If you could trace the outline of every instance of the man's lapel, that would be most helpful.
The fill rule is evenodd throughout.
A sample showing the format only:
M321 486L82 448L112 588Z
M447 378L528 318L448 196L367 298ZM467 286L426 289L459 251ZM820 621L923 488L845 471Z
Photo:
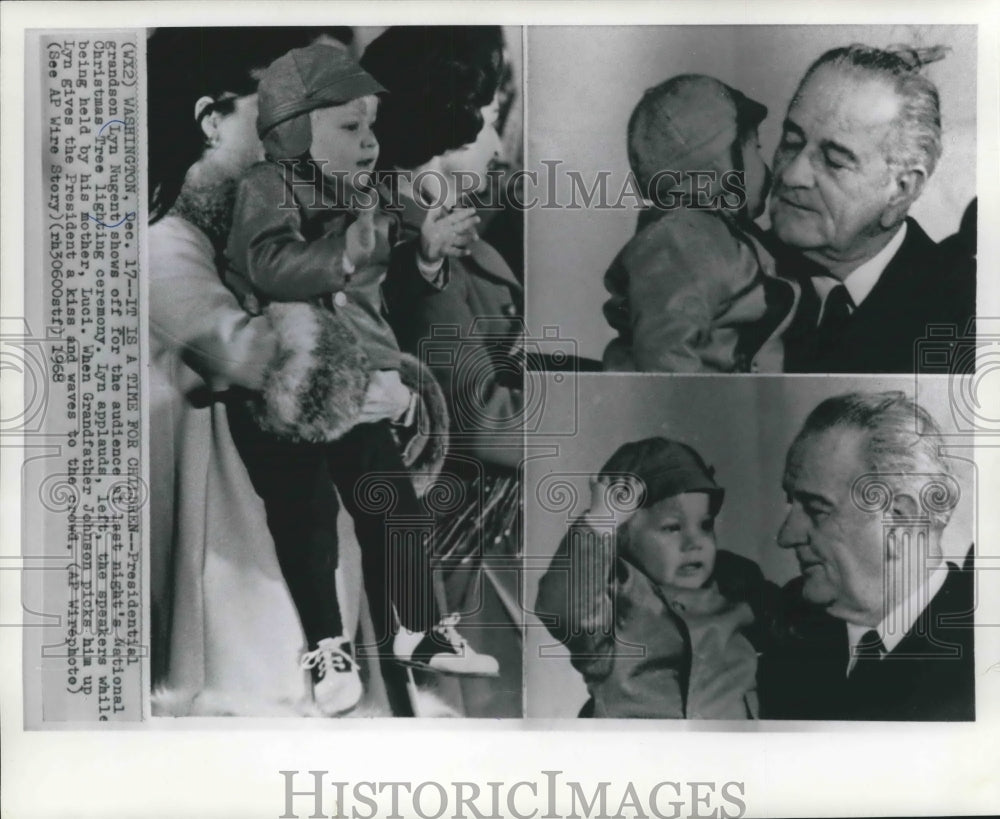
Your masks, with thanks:
M868 296L855 311L845 333L845 340L857 335L867 336L879 327L885 328L886 322L892 322L894 316L905 316L908 312L905 308L906 300L921 290L920 276L933 250L933 243L914 220L907 218L907 235L902 245L890 261Z
M949 563L947 577L944 584L890 655L895 658L922 659L933 658L937 659L962 658L972 622L972 594L970 589L972 573Z

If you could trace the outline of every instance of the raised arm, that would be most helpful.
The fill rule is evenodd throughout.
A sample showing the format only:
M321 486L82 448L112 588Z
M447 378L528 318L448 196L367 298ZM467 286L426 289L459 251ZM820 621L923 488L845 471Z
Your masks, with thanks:
M611 654L614 646L612 597L614 557L613 533L595 530L587 522L585 517L573 522L561 541L548 569L540 581L535 610L553 636L569 649L574 667L589 678L605 676L611 669Z

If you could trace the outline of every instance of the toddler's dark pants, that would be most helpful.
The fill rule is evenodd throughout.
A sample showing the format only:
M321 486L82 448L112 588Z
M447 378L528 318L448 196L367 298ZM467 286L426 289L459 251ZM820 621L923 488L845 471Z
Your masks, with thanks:
M310 646L325 638L344 634L334 576L338 558L337 518L339 507L336 489L353 520L361 551L364 581L378 644L385 647L395 630L390 605L394 605L401 624L412 631L425 631L439 619L431 579L429 535L419 523L423 511L400 455L388 421L358 425L336 442L322 444L285 441L258 429L243 401L232 401L228 411L231 433L257 494L263 499L277 557Z

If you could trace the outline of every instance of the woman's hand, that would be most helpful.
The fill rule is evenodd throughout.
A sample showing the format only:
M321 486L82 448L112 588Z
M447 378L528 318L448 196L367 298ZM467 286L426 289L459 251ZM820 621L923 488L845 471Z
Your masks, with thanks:
M447 257L456 257L466 255L470 252L469 246L478 239L475 227L481 220L476 214L475 208L457 208L449 210L439 206L428 211L421 229L420 240L420 253L425 262L436 263Z

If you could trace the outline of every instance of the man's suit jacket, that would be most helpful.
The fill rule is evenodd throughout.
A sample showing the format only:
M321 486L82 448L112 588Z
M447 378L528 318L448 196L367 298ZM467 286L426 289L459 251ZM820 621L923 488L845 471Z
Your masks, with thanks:
M797 320L785 336L786 350L785 370L789 372L914 373L972 372L975 366L968 339L976 305L976 273L974 260L959 252L949 251L932 241L915 220L909 218L905 240L867 297L853 313L838 343L826 351L816 349L816 324L819 312L819 298L807 279L822 269L788 249L776 249L779 274L801 282L803 295ZM935 338L926 341L930 325L945 325L945 330L935 330Z
M846 624L801 600L801 577L785 587L787 631L761 659L759 692L762 718L791 719L898 721L966 721L975 719L974 650L973 623L974 573L971 566L960 568L950 564L945 583L896 648L882 658L859 657L850 677L846 676L849 653Z

